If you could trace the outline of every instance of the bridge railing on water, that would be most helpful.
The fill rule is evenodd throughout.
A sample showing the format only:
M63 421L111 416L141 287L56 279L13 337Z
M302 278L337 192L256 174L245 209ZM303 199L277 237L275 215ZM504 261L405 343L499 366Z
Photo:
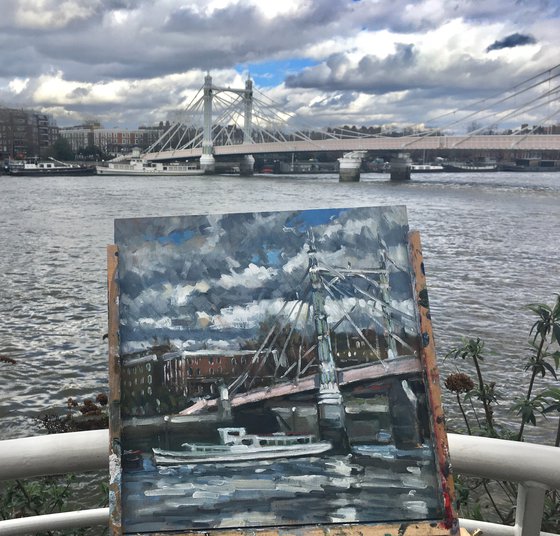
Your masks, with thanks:
M509 526L466 519L460 519L460 525L470 531L480 529L489 536L539 536L546 489L560 489L560 450L554 447L479 437L449 434L449 446L454 474L514 482L518 484L518 494L515 526ZM104 469L108 468L108 449L109 439L107 430L95 430L0 441L0 480L6 480ZM92 509L0 521L0 535L33 534L40 531L104 525L108 524L109 508ZM541 536L547 536L551 533L540 532Z

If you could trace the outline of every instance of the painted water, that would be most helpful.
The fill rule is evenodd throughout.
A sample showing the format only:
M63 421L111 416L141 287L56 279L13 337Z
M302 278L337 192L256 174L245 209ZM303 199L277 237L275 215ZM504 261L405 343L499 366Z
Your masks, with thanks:
M239 463L194 464L171 467L155 467L149 458L144 459L143 468L126 472L123 487L123 523L126 532L185 529L185 519L191 520L190 527L195 529L258 526L285 524L306 524L434 519L442 516L431 449L399 450L389 445L375 447L370 456L362 456L357 460L348 455L300 458L296 461L285 459Z
M495 381L500 396L499 417L512 420L506 411L524 382L524 363L528 355L527 338L532 319L525 304L552 300L560 288L559 254L560 224L560 173L505 173L415 175L410 183L391 183L386 175L366 174L358 184L339 183L336 175L311 176L199 177L73 177L33 178L0 176L0 231L2 238L0 301L0 355L15 359L17 364L1 363L0 427L2 438L28 436L43 432L34 418L48 410L63 411L67 397L86 397L107 390L106 305L106 245L112 243L114 218L180 215L194 213L315 208L330 206L407 205L410 226L421 231L438 355L440 359L463 335L484 338L489 353L485 366L488 380ZM534 440L551 442L556 424L552 417L537 429L528 429ZM455 362L441 362L442 376L454 370ZM447 419L452 426L461 424L450 409Z

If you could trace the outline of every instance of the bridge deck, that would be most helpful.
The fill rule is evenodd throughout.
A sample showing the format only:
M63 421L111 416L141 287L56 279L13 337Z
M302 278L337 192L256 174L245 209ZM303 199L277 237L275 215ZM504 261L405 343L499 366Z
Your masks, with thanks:
M340 386L351 384L359 381L381 379L398 375L418 373L422 371L420 362L416 356L407 356L388 361L384 361L385 367L379 362L338 371L338 382ZM288 382L265 388L256 389L246 393L235 394L230 398L231 406L236 407L263 401L268 399L287 396L319 389L319 374L314 374L301 379L297 382ZM180 412L179 415L195 415L212 408L216 408L218 404L218 399L200 401Z
M380 150L409 151L417 149L422 150L452 149L463 150L560 150L560 135L474 135L472 136L440 136L418 137L409 136L397 137L360 138L338 140L334 139L311 141L295 141L214 146L214 156L294 152L347 151L365 150L373 151ZM193 158L201 156L201 147L192 149L181 149L150 153L144 155L148 160L163 160Z

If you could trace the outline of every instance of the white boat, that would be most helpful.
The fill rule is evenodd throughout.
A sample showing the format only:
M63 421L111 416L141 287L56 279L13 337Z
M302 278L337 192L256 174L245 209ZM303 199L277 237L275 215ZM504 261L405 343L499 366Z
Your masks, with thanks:
M320 454L331 449L333 445L327 441L318 441L312 434L306 435L276 433L265 435L247 434L245 428L237 427L218 428L221 444L205 444L183 443L183 451L174 451L152 448L156 465L162 466L173 465L207 463L225 463L309 456Z
M74 175L91 175L95 173L95 167L91 165L82 165L71 163L67 163L59 161L53 158L46 160L42 160L38 158L23 160L10 160L5 167L6 173L10 175L27 176Z
M440 172L444 171L443 165L431 164L411 164L410 166L411 172L421 172L425 173Z
M157 162L152 162L139 157L134 159L134 157L127 161L117 160L107 162L103 165L96 166L97 174L104 175L142 175L146 176L159 175L172 175L176 176L195 175L204 175L204 171L200 169L198 165L194 163L182 162L165 163Z

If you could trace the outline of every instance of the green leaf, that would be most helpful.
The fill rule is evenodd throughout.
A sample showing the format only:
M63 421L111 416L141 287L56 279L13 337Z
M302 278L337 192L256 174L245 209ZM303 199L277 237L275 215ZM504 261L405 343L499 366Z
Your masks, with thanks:
M559 323L555 323L553 326L552 331L552 342L556 341L556 343L560 344L560 325Z
M552 313L555 318L560 318L560 294L557 294L557 300L553 308Z
M543 367L544 367L553 375L555 379L557 379L557 375L555 370L551 364L543 361ZM543 378L545 373L543 369L542 376L543 376Z

